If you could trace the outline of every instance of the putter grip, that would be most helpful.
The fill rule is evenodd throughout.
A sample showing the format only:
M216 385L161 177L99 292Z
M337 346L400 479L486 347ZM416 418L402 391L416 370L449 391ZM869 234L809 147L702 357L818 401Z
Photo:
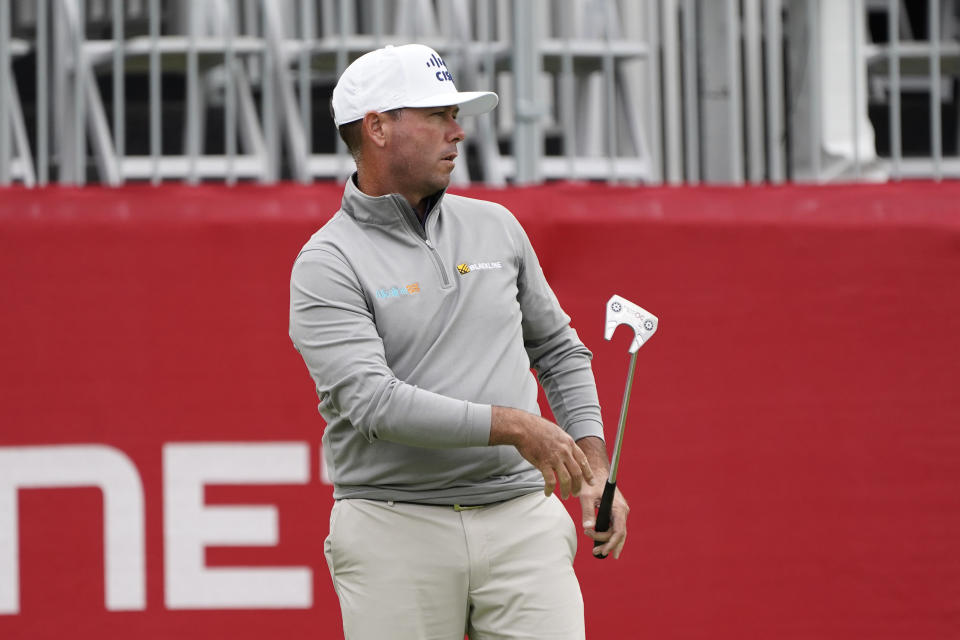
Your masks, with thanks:
M617 484L607 481L602 496L600 505L598 511L595 528L595 532L604 532L608 530L610 526L612 504L614 497ZM601 546L604 542L594 540L594 547ZM607 555L596 555L595 557L599 559L604 559Z

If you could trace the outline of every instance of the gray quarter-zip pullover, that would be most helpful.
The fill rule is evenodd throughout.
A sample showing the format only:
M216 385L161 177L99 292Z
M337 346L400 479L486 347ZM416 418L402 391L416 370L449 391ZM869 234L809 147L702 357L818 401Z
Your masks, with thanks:
M323 437L324 461L334 483L334 498L359 498L438 504L487 504L543 489L542 475L511 446L488 446L492 404L517 408L538 414L536 381L529 368L536 371L558 423L575 439L590 436L604 437L590 354L577 336L546 281L526 234L508 210L498 204L440 193L421 224L412 206L399 194L371 198L358 190L353 178L347 181L340 211L307 242L294 263L291 280L290 335L316 385L320 412L327 424Z

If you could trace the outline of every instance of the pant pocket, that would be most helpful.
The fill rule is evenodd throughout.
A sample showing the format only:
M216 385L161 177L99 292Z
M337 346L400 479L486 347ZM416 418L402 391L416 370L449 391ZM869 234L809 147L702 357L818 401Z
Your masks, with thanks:
M555 519L555 525L558 531L563 532L564 538L567 543L569 550L571 564L576 554L578 539L578 534L576 525L561 500L554 495L545 499Z
M331 509L328 534L324 541L324 555L332 577L335 577L335 554L337 546L335 541L337 526L338 515L342 507L342 503L338 500L334 504Z

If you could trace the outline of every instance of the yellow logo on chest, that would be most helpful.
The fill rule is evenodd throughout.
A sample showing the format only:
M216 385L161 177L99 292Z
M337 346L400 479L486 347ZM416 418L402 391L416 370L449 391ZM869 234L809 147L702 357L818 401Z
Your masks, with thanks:
M481 262L468 264L466 263L458 264L457 269L460 274L464 275L473 271L498 269L502 269L503 265L501 261L497 261L495 262Z

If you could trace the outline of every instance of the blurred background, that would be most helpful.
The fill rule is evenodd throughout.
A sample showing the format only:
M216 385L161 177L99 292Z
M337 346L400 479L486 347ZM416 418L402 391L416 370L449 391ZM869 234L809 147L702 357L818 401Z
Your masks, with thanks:
M631 504L630 539L621 561L595 562L583 536L575 563L585 597L588 638L928 640L960 639L960 100L960 0L0 0L0 639L342 638L338 602L321 552L333 492L322 459L316 391L287 335L290 268L300 248L336 211L353 163L333 129L327 103L338 75L356 56L381 45L419 41L440 51L461 90L494 89L502 98L494 113L461 121L467 132L451 191L504 204L521 221L558 298L591 352L609 442L615 433L631 337L603 338L605 301L619 293L660 317L658 333L640 352L618 482Z
M0 5L0 123L0 182L32 185L214 180L272 182L343 178L352 166L333 130L327 102L339 72L361 53L389 43L424 42L441 52L461 87L494 89L503 97L499 110L470 123L467 162L458 166L457 183L526 184L562 178L654 184L821 182L960 175L957 139L960 9L954 0L529 0L280 0L273 2L250 0L4 0Z

